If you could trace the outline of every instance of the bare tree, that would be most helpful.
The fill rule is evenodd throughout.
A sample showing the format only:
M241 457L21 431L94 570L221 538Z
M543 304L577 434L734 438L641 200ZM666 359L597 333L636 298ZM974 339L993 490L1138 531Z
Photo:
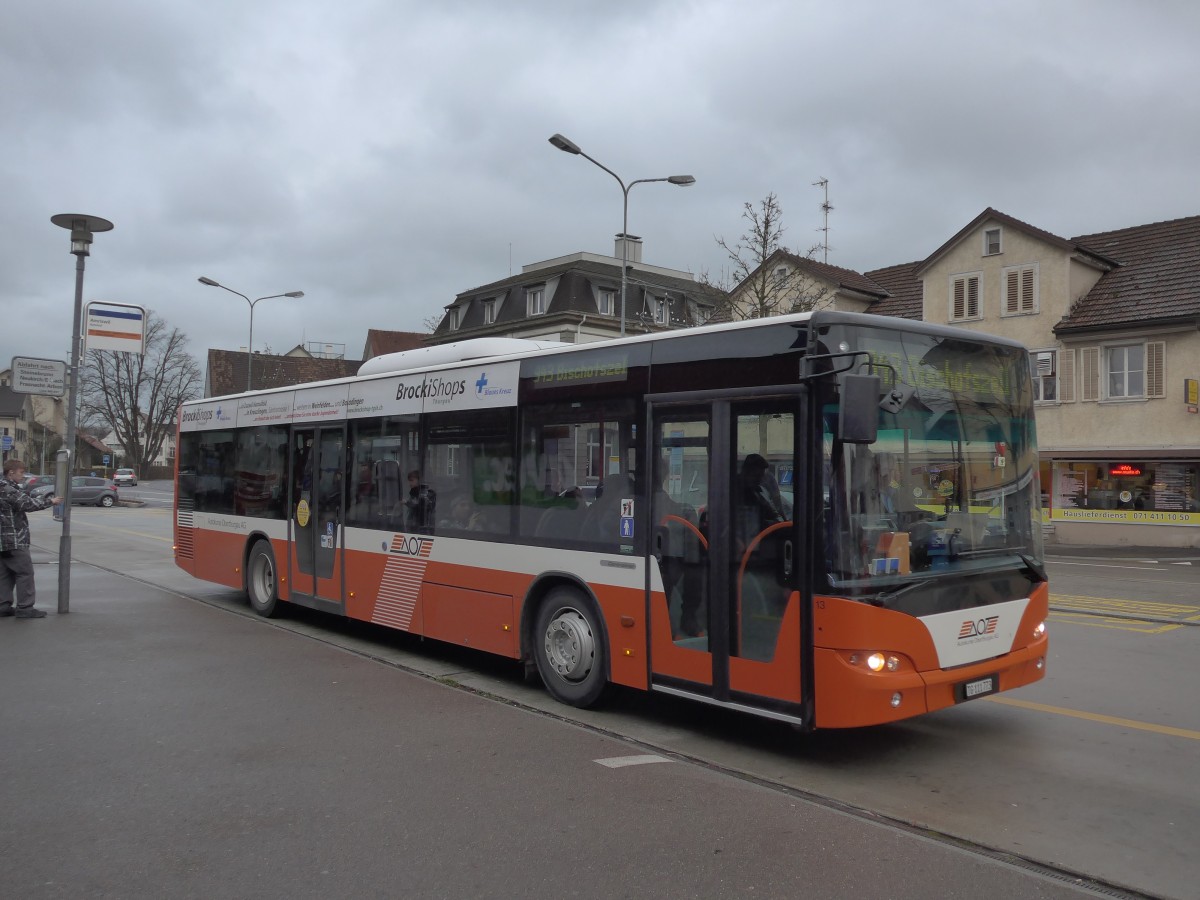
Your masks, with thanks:
M86 420L102 423L112 430L124 449L126 465L143 470L158 456L167 437L174 432L177 410L182 403L199 396L201 377L199 364L186 350L187 336L166 322L151 310L147 310L145 355L108 351L89 351L81 378L81 416Z
M733 244L718 236L715 241L724 250L732 268L719 284L702 275L701 282L728 292L726 305L729 315L736 319L750 319L816 309L832 296L831 283L814 274L820 265L812 260L820 245L815 245L802 254L787 249L782 242L784 232L782 208L775 193L769 193L756 208L751 202L745 202L742 217L748 224L747 231Z

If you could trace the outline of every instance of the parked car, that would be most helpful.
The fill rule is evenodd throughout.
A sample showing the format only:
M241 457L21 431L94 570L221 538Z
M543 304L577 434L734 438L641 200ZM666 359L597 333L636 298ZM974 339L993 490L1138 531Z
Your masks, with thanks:
M47 485L53 486L56 478L52 475L26 475L25 480L21 487L26 492L32 492L35 488Z
M119 485L125 485L136 486L138 482L136 474L132 468L118 468L113 477L114 484Z
M114 483L108 479L102 477L84 476L73 476L71 484L71 495L72 505L94 505L108 507L115 506L119 499L118 491ZM53 484L37 487L30 494L36 496L52 493L54 489Z

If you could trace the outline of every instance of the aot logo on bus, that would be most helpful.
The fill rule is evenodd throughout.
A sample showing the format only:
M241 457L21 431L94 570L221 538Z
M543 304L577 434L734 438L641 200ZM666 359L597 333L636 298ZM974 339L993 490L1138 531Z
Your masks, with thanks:
M390 552L401 556L428 557L432 547L433 540L425 537L411 536L396 536L393 540Z
M991 635L995 633L998 624L999 616L994 616L976 620L968 620L963 622L958 637L960 641L966 639Z

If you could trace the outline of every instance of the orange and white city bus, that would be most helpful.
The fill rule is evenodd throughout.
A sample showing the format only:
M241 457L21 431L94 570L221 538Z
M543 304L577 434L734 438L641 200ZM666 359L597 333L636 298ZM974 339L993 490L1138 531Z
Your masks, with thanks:
M568 705L593 705L609 683L659 691L815 728L852 727L898 720L1038 681L1046 671L1048 591L1044 570L1031 375L1027 352L1017 343L927 323L834 312L820 312L576 345L487 338L377 357L352 378L189 402L180 411L175 552L177 564L196 577L245 590L255 611L270 617L284 601L502 655L535 667L551 694Z

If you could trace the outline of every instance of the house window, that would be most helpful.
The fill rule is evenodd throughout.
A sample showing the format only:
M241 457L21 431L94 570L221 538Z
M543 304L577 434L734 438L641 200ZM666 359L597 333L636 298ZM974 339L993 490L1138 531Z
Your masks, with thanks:
M483 319L484 325L489 325L495 323L496 309L496 299L487 299L482 302Z
M997 228L984 231L984 246L983 255L987 256L1000 254L1002 252L1001 239L1001 229Z
M980 274L952 276L950 320L954 321L980 318Z
M782 285L786 280L788 273L787 267L777 267L774 272L774 281L777 286Z
M452 331L457 330L460 326L460 316L461 310L457 307L452 307L448 312L447 319L448 329Z
M615 306L615 292L611 290L600 290L598 296L598 310L601 315L613 315Z
M539 287L527 290L527 316L543 315L546 311L545 307L544 288Z
M668 300L665 298L656 298L654 302L655 316L655 321L657 324L664 325L668 324L669 319L668 312Z
M1145 346L1140 344L1107 347L1106 354L1107 395L1111 399L1137 398L1145 396Z
M1030 358L1033 375L1034 400L1038 402L1049 402L1059 400L1058 381L1058 355L1056 350L1043 350L1030 353Z
M1002 269L1001 280L1004 297L1003 304L1004 315L1031 313L1038 312L1038 268L1036 264Z

